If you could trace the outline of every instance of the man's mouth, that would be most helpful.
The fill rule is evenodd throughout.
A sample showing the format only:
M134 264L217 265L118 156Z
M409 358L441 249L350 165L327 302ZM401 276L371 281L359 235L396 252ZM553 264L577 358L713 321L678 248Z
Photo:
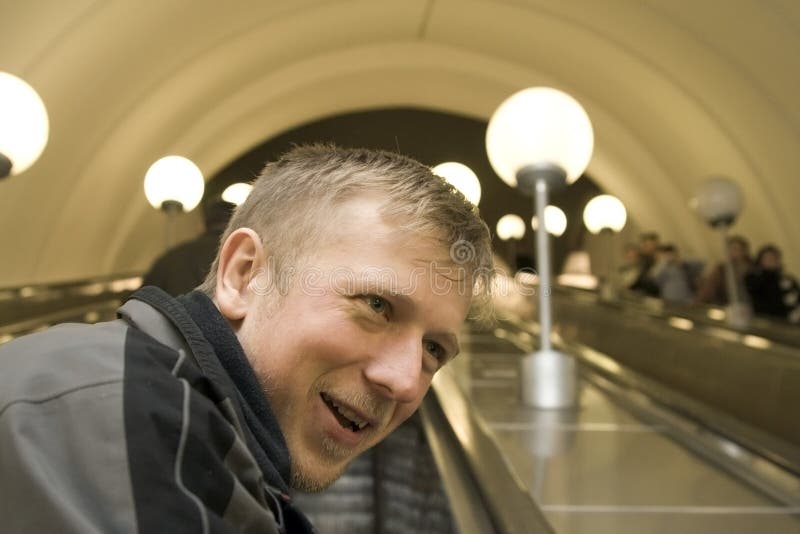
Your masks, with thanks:
M341 405L324 392L319 394L323 401L333 414L342 427L353 432L359 432L370 425L369 421L365 420L352 410L346 407Z

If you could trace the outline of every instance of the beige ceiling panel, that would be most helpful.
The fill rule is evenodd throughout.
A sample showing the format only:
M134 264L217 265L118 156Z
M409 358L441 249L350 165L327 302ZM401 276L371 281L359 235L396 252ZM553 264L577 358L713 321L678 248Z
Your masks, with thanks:
M190 148L190 152L203 155L198 160L202 168L217 169L228 163L232 156L244 152L264 139L304 122L344 112L388 107L409 106L436 109L471 116L484 116L494 108L499 93L496 76L485 76L486 72L502 73L510 80L522 74L509 66L478 55L422 43L405 43L346 49L312 58L266 74L263 78L234 92L185 128L183 135L176 139L177 144ZM142 239L142 234L137 231L142 219L152 216L151 211L142 203L127 210L121 219L119 239L109 247L104 265L119 266L131 259L126 243Z
M163 153L181 149L173 142L192 120L252 77L294 61L313 50L337 49L361 40L402 39L416 35L423 2L410 2L391 13L372 2L349 2L350 12L342 11L343 2L307 3L315 9L308 14L293 4L293 9L250 11L240 2L238 12L215 2L202 3L192 10L187 3L121 3L107 3L59 39L59 44L38 67L53 81L41 91L51 113L51 140L44 158L28 173L14 199L39 206L37 217L22 236L0 236L0 245L20 251L20 263L3 267L15 272L0 273L0 277L13 283L23 277L45 280L74 276L98 262L97 252L108 245L108 226L113 226L122 205L145 202L140 190L143 173L151 162ZM92 219L86 217L88 206L92 206Z
M757 242L768 236L787 245L799 230L790 205L796 185L789 185L792 195L781 197L775 191L786 191L785 179L774 177L776 173L797 167L794 135L779 123L765 96L714 50L644 2L575 2L473 2L474 10L463 9L462 2L439 2L428 27L428 37L466 48L473 47L549 73L557 85L581 99L593 117L592 105L609 113L635 135L665 172L669 182L680 192L667 207L674 219L685 221L692 216L685 204L701 181L711 173L725 173L739 180L748 196L748 208L739 226ZM640 208L655 213L655 204L667 201L656 187L650 199L644 198ZM653 229L664 232L676 223L666 216ZM796 265L800 258L790 248L786 258ZM756 215L770 212L778 204L781 213L765 218ZM699 18L698 24L712 22L714 18ZM690 17L704 10L687 9ZM784 53L780 62L795 61ZM458 9L464 14L453 24ZM609 138L598 130L598 139ZM601 176L595 176L601 184L607 181ZM753 154L764 144L762 153Z
M800 252L791 246L800 234L800 221L794 215L800 182L791 178L798 167L797 41L800 10L792 0L762 2L732 0L720 14L717 2L621 0L519 1L420 0L416 1L227 2L168 0L160 2L0 1L0 68L17 68L39 89L51 112L51 141L43 157L31 170L0 185L0 248L15 252L0 267L0 285L59 279L146 266L163 244L161 217L145 204L141 183L145 168L161 154L176 152L195 158L208 176L265 138L306 122L341 112L393 106L418 106L487 119L498 103L512 91L532 84L562 87L582 101L595 122L597 144L590 172L601 185L626 200L642 228L660 231L686 250L702 254L715 237L699 230L686 202L705 175L722 172L739 180L747 195L747 207L737 228L758 243L770 238L786 249L788 264L798 271ZM187 236L197 227L196 216L181 223Z

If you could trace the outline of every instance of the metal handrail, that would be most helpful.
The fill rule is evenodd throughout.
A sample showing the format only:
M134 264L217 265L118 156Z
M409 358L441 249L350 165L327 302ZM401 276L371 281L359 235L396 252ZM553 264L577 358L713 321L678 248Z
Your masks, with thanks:
M477 486L483 506L487 510L495 532L506 534L554 533L529 491L504 459L499 447L485 423L477 416L458 384L452 367L444 367L436 376L433 382L432 392L441 408L443 417L458 443ZM443 473L442 477L448 491L446 478Z
M58 323L74 321L93 323L114 312L121 305L122 301L119 297L64 309L9 324L0 325L0 345L22 335L38 331Z
M566 341L557 335L555 341L559 349L574 355L584 367L582 373L585 378L619 400L635 412L645 412L651 417L657 417L670 427L673 435L686 446L698 452L735 476L743 479L780 501L793 505L800 504L800 451L797 447L718 410L642 375L589 346L575 341ZM507 318L503 322L513 330L502 336L525 353L533 350L535 327L530 323Z

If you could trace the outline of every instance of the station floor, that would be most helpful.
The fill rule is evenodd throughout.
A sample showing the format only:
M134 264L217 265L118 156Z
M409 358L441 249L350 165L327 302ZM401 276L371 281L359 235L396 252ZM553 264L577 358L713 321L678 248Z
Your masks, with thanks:
M464 353L440 373L447 373L442 379L455 383L499 450L506 464L523 483L556 533L687 533L800 533L800 506L778 501L674 439L668 426L644 418L590 381L582 380L578 408L571 410L540 410L524 406L520 401L518 369L522 353L511 344L489 333L472 332L467 335Z

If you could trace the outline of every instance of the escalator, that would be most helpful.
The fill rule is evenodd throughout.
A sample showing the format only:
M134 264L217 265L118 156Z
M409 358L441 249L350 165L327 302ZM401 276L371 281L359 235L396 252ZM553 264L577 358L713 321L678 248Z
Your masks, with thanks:
M118 275L108 276L50 284L30 285L0 289L0 344L20 336L44 329L55 324L67 322L78 322L93 323L115 318L115 311L129 295L141 286L141 275L129 273Z
M560 350L575 355L581 365L581 404L576 410L537 410L520 404L519 358L536 348L537 324L506 312L493 327L465 326L462 355L438 374L417 415L377 447L358 458L334 486L322 494L294 496L323 534L413 532L447 533L630 532L800 532L800 431L794 412L800 393L800 344L794 346L791 329L760 324L758 333L729 329L700 309L693 317L679 311L635 302L602 302L594 293L561 288L553 293L557 321L554 339ZM141 283L134 274L52 286L0 289L0 342L65 321L92 322L114 318L114 310Z

